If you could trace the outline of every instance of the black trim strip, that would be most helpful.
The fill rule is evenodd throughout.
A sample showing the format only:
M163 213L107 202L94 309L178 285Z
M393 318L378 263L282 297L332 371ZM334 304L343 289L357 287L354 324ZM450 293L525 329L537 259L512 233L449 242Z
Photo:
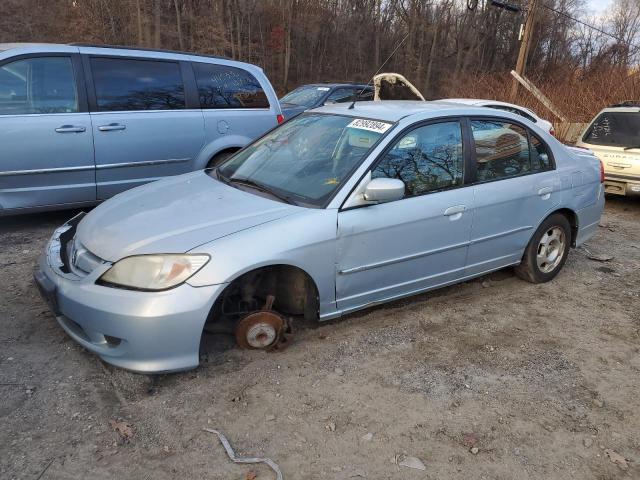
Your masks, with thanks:
M640 176L635 176L623 175L613 174L606 172L605 173L605 181L609 179L614 180L628 180L635 181L640 183Z

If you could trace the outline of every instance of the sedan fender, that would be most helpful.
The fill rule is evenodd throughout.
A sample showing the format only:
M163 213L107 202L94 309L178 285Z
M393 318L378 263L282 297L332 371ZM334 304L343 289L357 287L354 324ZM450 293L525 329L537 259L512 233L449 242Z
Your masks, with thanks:
M187 282L194 287L229 283L246 273L266 266L287 265L296 267L308 274L315 284L319 295L320 316L324 317L335 312L335 273L336 253L335 248L337 216L337 210L327 209L301 209L299 213L221 238L193 249L191 253L202 252L211 255L211 261Z

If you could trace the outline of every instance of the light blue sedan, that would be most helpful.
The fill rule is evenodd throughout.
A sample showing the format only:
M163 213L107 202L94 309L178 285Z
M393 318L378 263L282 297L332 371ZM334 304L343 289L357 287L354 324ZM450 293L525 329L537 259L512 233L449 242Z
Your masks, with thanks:
M288 326L297 318L328 320L360 309L473 278L512 265L517 275L534 283L551 281L563 267L570 250L595 234L604 205L601 163L587 151L570 149L523 118L510 113L443 102L386 102L332 105L308 112L274 129L216 168L169 178L117 195L86 215L75 217L54 233L39 264L35 280L63 328L76 341L111 364L142 372L169 372L197 367L202 336L211 331L233 333L241 347L271 349L285 343Z

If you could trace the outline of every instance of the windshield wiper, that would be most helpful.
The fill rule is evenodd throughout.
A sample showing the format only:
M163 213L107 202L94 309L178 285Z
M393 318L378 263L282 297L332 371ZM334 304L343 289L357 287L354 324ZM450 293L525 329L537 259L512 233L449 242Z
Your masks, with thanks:
M221 168L217 167L215 169L216 178L226 184L230 184L230 180L228 178L221 174L220 169Z
M270 195L286 203L293 205L297 205L297 203L287 196L278 193L274 191L268 187L260 183L254 181L247 178L232 178L227 180L227 183L230 183L242 185L261 191Z
M632 149L640 149L640 145L636 146L632 146L624 147L624 149L622 150L626 151Z

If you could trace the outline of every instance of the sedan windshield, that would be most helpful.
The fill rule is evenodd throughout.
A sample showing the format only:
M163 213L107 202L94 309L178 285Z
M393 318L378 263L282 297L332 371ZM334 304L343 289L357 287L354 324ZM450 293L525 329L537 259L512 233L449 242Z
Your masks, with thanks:
M604 112L595 120L583 138L583 142L595 145L635 148L640 147L640 113L632 112Z
M245 188L259 190L281 200L304 205L322 207L348 178L386 131L392 127L391 123L338 115L304 114L285 123L232 157L217 170L218 177L223 181Z
M290 92L280 99L280 102L306 107L310 107L316 104L330 89L329 87L315 86L302 86Z

